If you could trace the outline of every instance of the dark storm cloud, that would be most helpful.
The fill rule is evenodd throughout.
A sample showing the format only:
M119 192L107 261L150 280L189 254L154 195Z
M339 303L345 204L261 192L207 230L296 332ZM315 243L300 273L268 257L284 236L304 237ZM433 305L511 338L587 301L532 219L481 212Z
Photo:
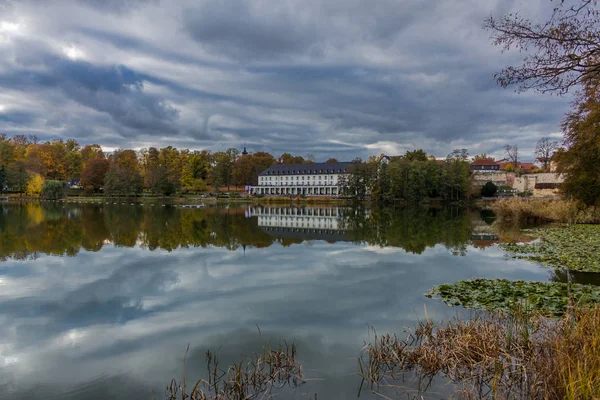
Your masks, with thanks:
M343 3L316 0L280 2L235 0L230 2L216 0L168 2L133 0L55 0L42 7L39 1L11 2L0 22L0 49L8 56L0 61L0 130L10 133L34 132L44 138L73 136L85 144L92 138L108 147L175 146L219 150L247 143L250 151L313 153L318 158L351 158L420 147L440 157L457 147L469 147L473 152L502 153L503 142L515 142L528 151L539 137L558 132L560 119L568 107L568 100L532 94L519 95L496 86L492 73L520 59L519 55L501 53L490 45L487 33L480 29L483 18L516 10L536 17L548 7L544 0L525 4L495 0L473 1L460 7L441 1L350 0Z
M16 69L7 74L0 73L0 84L5 88L33 93L42 93L47 90L59 90L69 99L98 111L109 114L114 120L125 127L139 130L172 133L177 131L176 121L178 116L177 110L165 103L163 99L144 93L143 80L136 72L122 65L99 66L83 61L75 61L49 54L32 55L27 53L21 57L17 54L17 61L21 69Z

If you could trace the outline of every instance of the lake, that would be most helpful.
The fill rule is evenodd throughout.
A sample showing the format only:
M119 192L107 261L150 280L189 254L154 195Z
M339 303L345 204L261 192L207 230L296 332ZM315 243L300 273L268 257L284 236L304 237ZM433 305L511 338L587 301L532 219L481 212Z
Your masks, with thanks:
M358 209L338 207L212 206L193 208L159 204L46 202L0 203L0 399L145 399L164 399L164 387L174 378L180 379L186 346L190 344L187 363L188 381L196 381L206 371L205 352L209 349L219 354L222 363L239 360L240 355L259 352L263 343L295 340L307 383L277 398L330 399L356 398L360 381L357 358L364 343L373 337L371 326L379 333L401 333L426 314L434 320L446 320L463 311L422 295L434 285L477 277L537 280L563 279L536 264L506 257L496 245L489 216L476 210L453 208ZM427 393L426 398L439 398L448 388L441 382ZM381 398L363 390L360 398Z

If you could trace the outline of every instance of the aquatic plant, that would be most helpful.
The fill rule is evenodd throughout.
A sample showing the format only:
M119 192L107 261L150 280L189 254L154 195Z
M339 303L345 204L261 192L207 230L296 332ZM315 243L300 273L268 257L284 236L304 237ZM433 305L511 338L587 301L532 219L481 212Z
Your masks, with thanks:
M297 352L295 343L289 345L286 341L276 347L269 344L268 348L263 346L261 353L248 356L241 356L240 361L229 366L225 369L221 369L218 355L210 351L205 352L208 372L208 379L198 379L189 394L186 377L186 368L187 350L184 362L182 380L178 383L174 378L165 390L165 396L167 400L177 400L180 396L181 400L233 400L270 399L274 388L295 387L304 384L302 365L297 361Z
M548 316L562 316L567 310L570 297L576 304L585 305L600 303L600 287L588 285L547 282L513 281L502 279L474 279L448 284L442 284L431 289L425 296L432 298L439 298L446 304L450 306L462 306L469 309L510 311L520 307L525 307L530 310L534 310Z
M546 318L538 313L517 308L508 313L504 312L478 313L468 320L462 320L457 317L446 323L435 324L428 319L419 322L414 332L408 332L406 339L402 339L394 334L375 335L373 341L365 344L362 354L359 358L359 371L364 383L370 384L371 390L379 391L381 386L391 387L397 390L402 387L397 383L409 372L414 373L423 383L418 394L423 394L432 380L437 377L446 379L454 384L455 398L466 399L512 399L535 400L594 399L600 398L600 306L589 308L577 308L557 321Z
M538 262L544 265L560 269L568 269L577 271L600 272L600 225L575 225L570 227L561 229L557 228L537 229L531 232L540 238L539 241L528 243L520 243L502 244L501 247L513 257Z

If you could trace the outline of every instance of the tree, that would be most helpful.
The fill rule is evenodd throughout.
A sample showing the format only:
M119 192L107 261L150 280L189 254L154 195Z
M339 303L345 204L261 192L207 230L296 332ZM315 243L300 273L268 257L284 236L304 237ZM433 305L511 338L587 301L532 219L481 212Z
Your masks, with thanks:
M511 162L516 169L519 164L518 165L519 155L518 146L516 145L505 145L504 150L505 148L506 158L510 164Z
M81 156L82 160L82 166L84 169L88 162L88 161L92 160L99 156L105 157L101 147L97 144L93 144L91 145L87 145L83 147L80 151Z
M226 151L214 153L213 158L214 162L213 173L213 184L218 191L220 187L226 186L229 191L233 178L233 171L235 162L239 153L238 149L231 148Z
M490 158L486 153L484 153L477 155L473 156L473 161L482 160L484 160Z
M583 91L577 96L574 106L574 110L568 114L563 122L564 142L565 148L558 150L556 154L557 172L564 174L565 180L562 187L566 195L578 200L587 205L600 205L600 136L599 132L600 120L600 83L597 79L587 83Z
M339 161L335 158L331 158L327 159L326 163L338 163Z
M419 150L407 151L403 157L410 161L426 161L428 160L427 153L421 149L417 149Z
M454 160L466 162L468 160L469 154L467 149L454 149L452 153L450 153L447 157L447 159L452 159Z
M184 158L181 179L181 186L183 191L188 192L199 192L206 191L208 188L206 181L209 174L208 173L210 167L209 154L205 152L193 152L191 153L185 153L186 157Z
M488 182L482 187L481 191L481 195L485 197L492 197L496 194L497 190L497 187L492 181Z
M549 137L542 137L537 143L534 152L535 159L542 163L542 170L547 171L551 161L552 157L555 152L559 147L558 141L551 140Z
M109 162L105 159L104 154L100 153L94 158L87 161L86 166L82 172L81 183L85 193L89 195L93 193L98 192L104 187L105 176L109 168Z
M506 15L500 18L490 17L484 22L484 28L492 32L492 43L505 51L515 49L527 53L521 65L508 67L494 75L499 84L504 87L516 84L520 90L534 89L543 92L567 93L570 88L582 84L588 79L595 79L600 77L600 13L596 5L596 0L563 0L553 3L554 11L546 22L536 23L518 13Z
M3 193L8 187L8 183L6 171L4 165L0 165L0 193Z
M27 186L27 194L32 195L39 195L41 191L42 187L44 183L44 178L40 175L36 173L33 173L30 177Z
M27 190L28 180L29 178L23 161L19 161L14 163L7 166L6 169L7 183L10 190L22 193Z
M117 150L111 155L109 169L105 176L104 189L105 196L137 196L141 194L143 189L143 180L139 172L139 164L136 152L132 150Z
M41 188L40 195L41 199L52 200L57 200L62 198L65 196L63 184L62 182L54 180L48 180L44 182Z

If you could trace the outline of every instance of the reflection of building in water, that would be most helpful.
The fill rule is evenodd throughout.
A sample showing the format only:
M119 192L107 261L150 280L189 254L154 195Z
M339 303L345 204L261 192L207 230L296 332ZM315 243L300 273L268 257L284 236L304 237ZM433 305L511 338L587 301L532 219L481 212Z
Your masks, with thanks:
M249 217L258 217L258 226L263 230L273 236L309 240L347 240L345 231L341 229L342 213L342 209L337 207L280 207L259 206L248 208L246 215Z

